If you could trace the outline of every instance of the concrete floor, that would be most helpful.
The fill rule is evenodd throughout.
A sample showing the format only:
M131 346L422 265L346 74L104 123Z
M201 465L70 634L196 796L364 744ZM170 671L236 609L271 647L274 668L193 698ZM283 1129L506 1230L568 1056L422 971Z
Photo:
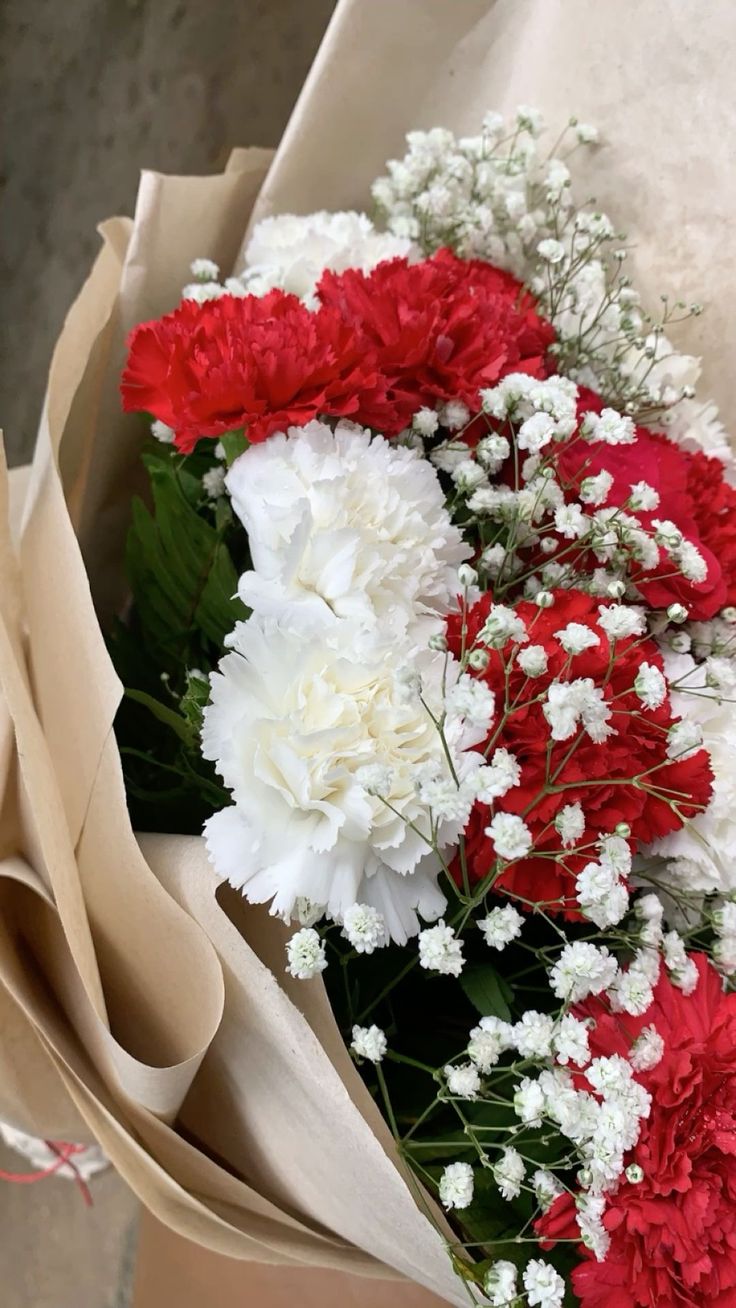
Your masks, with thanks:
M4 126L3 202L0 208L0 270L3 304L0 344L0 418L11 464L27 461L32 450L50 354L65 313L83 280L97 248L96 223L111 214L132 212L139 168L149 167L172 172L207 172L218 168L234 145L276 145L332 10L334 0L65 0L4 0L0 10L0 112ZM73 1184L53 1178L32 1186L0 1184L0 1302L3 1308L125 1308L134 1253L136 1207L133 1198L111 1171L92 1179L93 1209L88 1210ZM23 1162L0 1150L0 1169L27 1171Z
M127 1308L132 1281L137 1231L137 1206L133 1196L110 1169L90 1179L93 1207L87 1207L73 1182L52 1177L30 1186L0 1182L0 1296L3 1308ZM0 1168L19 1173L32 1172L32 1165L3 1146L0 1150Z

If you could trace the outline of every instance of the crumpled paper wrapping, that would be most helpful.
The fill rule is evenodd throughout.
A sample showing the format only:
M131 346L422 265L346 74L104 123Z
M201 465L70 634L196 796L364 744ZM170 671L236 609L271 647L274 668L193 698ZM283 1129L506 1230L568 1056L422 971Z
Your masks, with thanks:
M65 325L54 356L36 454L26 487L13 475L13 545L7 476L0 477L0 1080L0 1115L21 1129L58 1138L98 1141L147 1207L173 1231L233 1258L409 1277L455 1305L466 1303L435 1226L443 1217L404 1170L387 1130L344 1049L320 982L292 983L283 970L284 927L218 885L198 839L174 835L135 838L129 823L112 724L121 693L100 629L126 597L120 562L131 494L141 486L139 421L120 413L117 387L126 333L136 322L174 307L191 258L203 254L233 268L253 220L273 212L369 205L368 186L389 156L402 153L405 130L441 124L472 133L486 108L512 110L520 101L540 107L553 125L574 113L601 126L607 144L584 162L583 187L636 236L635 279L646 293L669 292L708 303L707 314L687 327L687 349L706 354L705 391L732 409L736 382L725 355L736 269L725 257L736 184L729 157L734 106L730 80L736 35L728 1L640 0L454 0L341 0L274 162L265 151L236 151L223 175L198 179L143 174L135 218L103 224L103 250Z

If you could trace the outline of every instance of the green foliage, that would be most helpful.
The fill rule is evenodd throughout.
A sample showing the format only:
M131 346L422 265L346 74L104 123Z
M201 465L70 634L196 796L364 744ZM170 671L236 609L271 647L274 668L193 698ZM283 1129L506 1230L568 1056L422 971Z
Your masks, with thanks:
M225 460L228 467L230 467L236 458L248 448L249 443L243 430L239 430L226 433L219 439L225 452Z
M143 456L150 478L153 503L150 511L139 498L134 501L126 554L127 572L135 602L137 618L147 650L157 666L176 674L207 641L218 650L237 619L246 617L248 612L236 596L238 575L226 543L227 523L219 526L198 512L195 496L201 494L201 480L179 466L173 458L154 453Z
M200 833L203 821L230 800L211 767L201 756L200 739L203 711L209 696L208 675L222 656L224 638L248 612L236 595L238 574L249 565L246 536L224 498L211 502L202 492L202 475L215 464L213 442L185 458L170 446L151 446L142 457L150 478L150 506L135 499L126 550L126 569L132 600L124 622L118 620L107 638L111 655L126 692L115 724L124 767L128 802L134 824L139 829Z
M509 1005L513 998L513 991L492 965L484 962L467 966L460 977L460 983L466 996L482 1016L495 1016L506 1021L510 1021L511 1013Z

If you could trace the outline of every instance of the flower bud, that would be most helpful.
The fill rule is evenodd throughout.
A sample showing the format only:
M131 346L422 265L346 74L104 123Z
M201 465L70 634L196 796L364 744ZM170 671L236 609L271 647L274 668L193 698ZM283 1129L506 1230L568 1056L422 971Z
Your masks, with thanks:
M692 642L690 636L685 632L680 632L673 635L669 642L672 651L679 654L684 654L689 652L691 647Z
M468 564L461 564L458 570L458 581L461 588L465 590L477 583L478 579L478 573Z
M545 609L551 607L554 603L554 595L549 591L544 589L539 591L535 597L535 602L539 608Z
M471 651L468 656L468 663L470 667L477 671L485 671L488 666L490 659L488 652L484 649L480 648L476 648Z
M681 623L687 620L688 614L688 610L681 603L672 603L667 610L667 615L671 622Z
M639 1184L644 1178L644 1170L637 1164L632 1162L625 1170L625 1175L628 1181L633 1184Z
M432 635L429 640L428 644L430 649L441 652L445 652L448 649L447 638L444 632L440 632Z

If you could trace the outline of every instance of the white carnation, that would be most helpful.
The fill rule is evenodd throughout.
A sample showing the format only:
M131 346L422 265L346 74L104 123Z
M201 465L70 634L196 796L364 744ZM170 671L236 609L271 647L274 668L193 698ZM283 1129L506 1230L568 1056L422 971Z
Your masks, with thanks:
M276 287L299 296L312 305L316 286L326 268L339 273L351 267L368 272L381 261L400 256L413 256L414 250L411 241L390 234L377 232L369 218L364 213L320 211L306 216L284 214L264 219L256 225L246 250L246 265L240 279L250 293L263 294Z
M349 620L396 640L408 631L427 640L438 620L454 605L458 566L469 553L457 528L452 525L437 474L427 461L406 447L391 444L349 423L339 423L334 433L327 425L315 421L247 449L232 465L226 482L234 509L248 531L253 568L240 579L239 595L254 611L274 617L305 634Z
M736 736L736 703L704 689L704 667L696 665L689 655L665 654L665 663L673 712L681 715L682 720L670 736L670 756L684 757L688 746L698 748L701 740L708 752L714 776L712 797L705 811L694 816L679 830L656 842L650 850L668 860L665 875L689 891L728 893L736 889L736 770L734 766L734 740Z
M417 913L433 921L446 903L436 883L441 864L422 835L431 831L429 811L417 794L415 779L425 767L451 775L441 738L419 697L405 695L399 674L406 661L403 650L379 645L359 661L346 629L344 647L329 645L319 637L306 640L256 616L237 626L230 640L231 649L211 679L211 703L205 711L202 740L204 756L214 762L235 802L209 819L204 830L214 867L253 903L271 902L271 912L290 920L300 896L325 906L326 913L339 923L356 903L381 912L390 938L402 942L420 929ZM425 650L418 661L426 703L440 713L448 656ZM447 735L461 782L483 758L463 749L463 735ZM474 797L468 793L465 811L439 827L438 844L449 848L462 830ZM388 793L377 794L366 782L364 769L381 765Z

